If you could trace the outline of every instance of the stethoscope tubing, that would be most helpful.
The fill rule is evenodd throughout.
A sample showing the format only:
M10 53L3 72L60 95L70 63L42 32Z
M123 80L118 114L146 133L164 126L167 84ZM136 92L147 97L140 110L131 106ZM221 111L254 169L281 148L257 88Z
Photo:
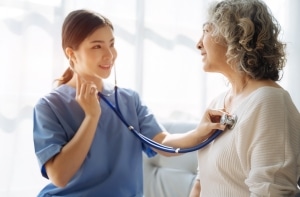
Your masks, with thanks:
M98 92L99 97L113 110L118 117L129 130L133 132L134 135L138 138L144 143L153 148L162 151L172 153L186 153L195 151L205 147L206 146L218 137L222 132L222 130L216 130L211 136L201 143L193 147L189 148L176 148L163 145L156 142L150 139L143 135L139 132L132 126L128 124L128 123L123 116L120 110L118 102L118 97L117 86L115 86L115 98L116 106L115 106L100 92Z

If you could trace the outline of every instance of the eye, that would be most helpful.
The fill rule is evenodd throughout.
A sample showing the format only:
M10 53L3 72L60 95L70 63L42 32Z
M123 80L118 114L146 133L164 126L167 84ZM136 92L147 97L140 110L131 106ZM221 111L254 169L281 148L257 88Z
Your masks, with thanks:
M203 34L211 32L211 27L212 29L211 24L207 23L206 23L203 27Z
M207 26L206 25L203 29L203 33L207 33L210 32L210 28Z
M96 49L98 49L102 47L100 45L96 45L91 48Z
M114 47L114 43L111 43L110 47Z

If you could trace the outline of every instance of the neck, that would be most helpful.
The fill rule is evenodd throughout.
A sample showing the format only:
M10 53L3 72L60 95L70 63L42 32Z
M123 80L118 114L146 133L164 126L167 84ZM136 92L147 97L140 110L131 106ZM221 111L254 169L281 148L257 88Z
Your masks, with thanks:
M248 77L244 77L246 78L243 78L239 80L235 81L231 81L231 84L232 86L230 91L232 96L236 96L242 94L245 90L247 87L250 80L250 78Z
M230 112L232 109L233 105L235 105L240 102L240 99L242 99L244 94L245 93L250 80L250 79L248 76L247 78L243 78L239 83L230 83L232 84L232 88L227 92L224 98L224 107L225 111Z

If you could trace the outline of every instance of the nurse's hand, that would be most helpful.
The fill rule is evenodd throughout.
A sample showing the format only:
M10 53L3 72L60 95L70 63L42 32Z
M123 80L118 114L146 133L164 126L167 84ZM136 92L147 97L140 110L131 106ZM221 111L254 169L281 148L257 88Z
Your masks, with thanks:
M97 87L93 82L90 82L86 81L80 77L77 73L73 73L76 75L76 96L75 98L85 113L86 116L98 117L99 118L101 114L101 110L99 102Z
M201 133L201 136L205 136L207 137L217 130L225 130L226 127L227 126L219 122L223 114L228 114L222 110L212 109L207 109L204 114L201 121L198 126L196 130Z

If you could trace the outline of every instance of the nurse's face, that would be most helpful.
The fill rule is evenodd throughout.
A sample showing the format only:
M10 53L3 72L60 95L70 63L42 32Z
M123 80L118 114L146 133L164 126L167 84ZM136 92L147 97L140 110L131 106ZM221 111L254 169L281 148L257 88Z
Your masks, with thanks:
M216 42L213 36L212 35L213 27L209 24L205 24L203 27L203 33L197 45L197 48L201 51L203 66L204 71L209 72L216 72L223 73L224 70L227 64L226 61L227 60L226 55L227 48L228 47L223 44Z
M86 79L92 80L98 78L104 79L109 77L110 73L115 61L117 54L114 44L115 40L114 41L113 30L109 26L105 26L99 28L89 36L80 44L78 50L74 51L75 61L75 69L78 73L80 75Z

